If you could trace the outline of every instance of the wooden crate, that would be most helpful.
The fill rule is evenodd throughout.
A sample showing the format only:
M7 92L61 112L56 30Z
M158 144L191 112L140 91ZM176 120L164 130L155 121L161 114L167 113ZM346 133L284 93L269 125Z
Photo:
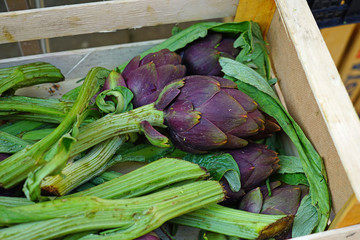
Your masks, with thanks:
M122 0L120 1L109 1L13 12L0 14L0 43L4 43L56 37L147 26L235 16L235 21L252 20L260 23L269 45L274 72L279 80L277 88L281 90L285 104L290 113L302 128L324 160L328 176L334 213L338 213L352 194L360 200L360 147L360 123L339 74L308 6L306 0L221 0L155 0L151 1L141 0ZM143 42L31 56L0 60L0 67L6 67L40 60L50 62L62 70L67 80L61 84L60 91L53 93L52 84L24 89L21 93L33 96L51 96L56 97L77 85L76 80L82 77L94 66L102 66L111 69L162 40ZM302 239L360 239L360 224L349 227L332 230L299 238ZM195 239L196 237L187 236L183 239Z

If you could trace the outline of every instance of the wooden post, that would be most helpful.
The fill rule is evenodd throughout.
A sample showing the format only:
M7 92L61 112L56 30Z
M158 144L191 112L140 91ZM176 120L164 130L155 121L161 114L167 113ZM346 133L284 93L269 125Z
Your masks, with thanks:
M239 2L236 13L234 21L253 21L258 23L262 30L264 38L269 28L274 14L276 9L276 5L274 0L239 0Z

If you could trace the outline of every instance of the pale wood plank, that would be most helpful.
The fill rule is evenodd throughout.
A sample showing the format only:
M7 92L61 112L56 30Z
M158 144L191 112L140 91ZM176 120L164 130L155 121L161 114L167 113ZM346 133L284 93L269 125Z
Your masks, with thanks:
M235 15L236 7L239 0L190 0L186 1L170 0L121 0L117 1L108 1L47 8L18 11L0 14L0 43L39 39L82 34L105 31L111 31L120 29L135 28L165 24L227 17Z
M360 122L351 102L334 63L318 28L311 12L305 0L276 0L280 16L285 26L287 33L293 44L298 58L305 75L302 81L307 82L310 87L309 92L302 95L302 101L309 105L312 101L306 101L312 91L321 115L328 129L331 139L322 139L330 143L333 142L337 153L338 154L346 172L356 196L360 199L360 163L359 159L360 153L360 148L357 146L360 141ZM344 182L346 176L333 176L332 181ZM317 112L311 112L306 115L306 112L295 112L300 115L310 118ZM316 135L311 131L312 139L320 144L321 136L316 141ZM310 130L313 123L305 120L306 126ZM327 170L336 167L328 164ZM329 159L325 158L325 165ZM301 89L296 89L296 91L301 91ZM297 103L299 108L301 104Z
M332 199L333 207L336 214L353 192L345 171L336 148L331 138L330 132L327 128L326 120L321 113L321 111L316 99L316 95L312 93L310 83L306 80L308 76L302 65L302 61L297 52L301 50L296 48L293 41L289 37L290 33L288 33L278 12L276 12L272 21L267 37L269 44L271 57L275 74L279 80L279 87L283 94L287 108L291 115L302 128L319 153L324 159L325 165L327 172ZM308 43L307 47L300 51L313 51L312 43ZM308 60L309 65L317 61L314 55L314 59ZM341 80L338 78L339 84L341 87ZM328 61L332 61L330 55ZM347 145L346 141L343 145ZM354 155L352 159L356 159Z
M258 23L260 26L262 30L264 36L266 36L266 34L270 26L274 13L276 9L276 5L274 0L239 0L239 2L236 13L235 17L235 21L247 21L251 20Z
M360 224L356 225L339 229L325 231L325 232L313 234L301 237L295 238L292 239L297 240L337 240L341 239L352 240L356 240L360 239Z
M44 61L52 64L61 70L65 77L65 81L58 83L56 87L52 84L41 84L36 86L19 89L15 94L36 97L47 97L58 98L68 91L74 88L80 84L78 81L85 76L92 67L101 66L109 69L113 69L118 66L164 40L155 40L153 41L141 42L93 48L79 50L45 54L22 57L0 60L0 68L9 67L28 63L38 61Z

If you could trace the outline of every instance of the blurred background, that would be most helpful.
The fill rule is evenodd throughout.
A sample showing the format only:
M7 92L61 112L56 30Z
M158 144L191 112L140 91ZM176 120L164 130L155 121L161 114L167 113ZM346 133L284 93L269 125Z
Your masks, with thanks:
M339 72L357 112L360 116L360 0L307 0L310 8L312 12ZM171 36L171 30L175 24L148 27L136 29L128 29L115 31L80 35L14 43L0 44L0 59L52 52L56 52L77 49L87 48L126 43L166 38ZM36 8L51 7L74 4L96 2L99 0L0 0L0 12L22 10ZM193 22L179 24L180 27L184 28L193 24ZM212 19L215 21L231 21L231 19Z

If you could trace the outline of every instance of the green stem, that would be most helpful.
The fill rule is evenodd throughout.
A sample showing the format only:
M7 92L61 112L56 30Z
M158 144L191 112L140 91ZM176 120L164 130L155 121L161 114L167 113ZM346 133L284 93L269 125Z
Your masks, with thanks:
M151 192L174 183L189 180L195 180L203 178L208 174L196 164L182 160L171 158L162 158L114 179L89 189L62 197L63 198L67 198L81 196L94 196L109 199L130 198L140 196Z
M35 203L25 198L15 197L0 196L0 206L9 207L16 207L26 205L30 205Z
M7 97L0 98L0 112L13 113L24 112L35 113L45 115L55 116L64 118L67 113L72 108L73 102L59 100L57 99L45 99L28 97L20 96L13 96Z
M50 176L46 178L42 181L41 186L42 192L53 195L60 196L64 195L82 184L86 182L105 171L110 166L109 161L116 152L119 147L123 144L126 138L125 134L120 136L117 136L107 140L94 147L87 155L80 159L74 162L67 164L60 174L54 176Z
M32 121L36 121L44 123L52 123L59 124L64 118L63 116L47 115L42 114L26 113L10 113L3 115L0 112L0 120L21 120Z
M111 200L106 200L94 197L83 197L71 198L66 200L56 200L22 207L3 209L0 213L0 219L3 224L23 223L30 222L26 224L20 224L12 227L0 229L0 239L45 239L58 238L69 234L91 230L97 230L117 228L121 228L120 231L108 234L104 237L97 235L88 235L83 239L95 239L99 238L112 239L133 239L141 236L155 229L170 219L219 201L224 198L223 188L215 181L199 181L181 186L168 189L141 197L129 199Z
M10 89L16 89L24 87L29 86L35 85L43 83L55 83L63 80L64 78L59 69L48 63L40 62L35 62L37 63L32 63L19 66L0 69L0 94Z
M279 215L272 215L258 214L235 209L230 208L215 204L203 208L170 220L171 222L179 224L198 228L209 231L223 234L229 236L238 237L246 239L267 239L273 237L292 226L293 216Z
M81 88L80 93L73 106L66 116L56 129L47 136L33 145L18 152L0 163L0 186L7 188L15 185L25 179L28 173L32 171L46 163L43 157L47 150L61 138L64 134L68 132L72 125L76 120L86 109L92 97L100 88L103 83L105 78L109 71L103 68L95 67L90 70Z
M80 127L79 135L75 144L72 150L72 157L79 153L107 139L118 135L123 134L134 132L140 132L141 128L140 123L143 121L148 121L152 126L165 128L166 126L163 124L164 120L164 115L162 111L156 109L153 104L146 105L124 113L118 114L110 114L95 121L81 128Z

